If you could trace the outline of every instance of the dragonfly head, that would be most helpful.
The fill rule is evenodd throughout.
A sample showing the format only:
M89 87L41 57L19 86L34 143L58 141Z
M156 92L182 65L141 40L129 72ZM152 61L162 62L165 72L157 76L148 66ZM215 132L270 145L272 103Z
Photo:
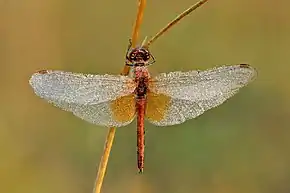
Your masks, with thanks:
M128 58L130 61L131 62L137 66L143 66L147 65L147 64L149 61L151 57L151 54L150 53L146 48L142 47L139 47L132 49L128 55Z

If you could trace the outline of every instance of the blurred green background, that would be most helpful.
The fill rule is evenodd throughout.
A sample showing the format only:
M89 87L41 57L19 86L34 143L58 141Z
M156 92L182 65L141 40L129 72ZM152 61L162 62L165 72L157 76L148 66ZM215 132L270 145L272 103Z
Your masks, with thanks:
M135 122L129 126L118 129L113 147L103 188L104 193L114 192L125 193L185 193L189 192L210 193L290 193L290 129L289 125L290 109L290 22L290 1L240 0L221 0L208 2L163 36L150 47L157 61L150 69L152 73L167 72L177 70L203 69L224 64L249 63L258 70L258 79L223 105L183 124L169 127L157 127L146 123L146 155L144 175L138 175L136 165L136 129ZM10 1L0 0L0 84L1 88L0 103L0 193L88 193L92 191L95 179L96 167L101 157L104 143L108 129L92 125L54 107L37 97L29 86L28 81L32 73L41 69L58 69L68 71L103 74L105 73L118 74L124 65L124 57L136 13L137 1L59 0L42 0ZM185 0L173 1L147 1L140 39L153 35L178 14L196 1Z

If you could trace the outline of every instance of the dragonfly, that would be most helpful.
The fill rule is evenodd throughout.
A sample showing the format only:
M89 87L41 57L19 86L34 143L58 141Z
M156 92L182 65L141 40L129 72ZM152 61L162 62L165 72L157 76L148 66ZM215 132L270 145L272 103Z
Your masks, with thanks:
M108 127L121 127L130 124L137 116L137 163L140 174L144 168L145 133L144 122L145 119L157 126L166 126L180 124L188 120L199 116L208 110L218 106L234 95L243 87L255 79L257 72L254 68L247 64L227 65L216 67L202 71L198 70L194 70L186 72L179 71L159 74L155 77L151 77L147 67L155 62L154 58L147 47L140 46L127 51L126 58L127 65L133 67L133 76L114 75L104 74L106 75L87 74L68 72L53 70L42 70L33 74L29 81L30 84L34 90L35 94L63 110L71 112L76 116L88 122L98 125Z

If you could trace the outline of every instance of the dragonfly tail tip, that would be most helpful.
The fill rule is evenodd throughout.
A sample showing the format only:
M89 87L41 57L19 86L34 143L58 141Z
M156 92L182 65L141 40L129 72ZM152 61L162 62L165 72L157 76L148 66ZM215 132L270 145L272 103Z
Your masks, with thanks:
M143 168L139 168L139 174L143 174Z

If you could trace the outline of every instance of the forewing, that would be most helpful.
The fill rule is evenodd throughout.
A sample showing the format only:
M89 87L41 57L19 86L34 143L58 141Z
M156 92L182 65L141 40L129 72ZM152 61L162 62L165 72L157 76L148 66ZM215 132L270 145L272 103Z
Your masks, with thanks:
M169 74L164 73L151 80L149 86L149 90L154 93L168 96L170 99L164 113L164 119L152 123L159 125L172 125L181 123L188 119L196 117L202 114L203 112L219 105L238 92L240 88L246 85L254 79L257 73L256 70L248 65L242 64L244 65L223 66L203 71L175 72L167 73Z
M33 74L29 82L37 95L49 101L58 103L63 101L67 103L86 104L96 104L107 101L113 100L123 96L131 94L134 90L135 86L133 81L129 77L125 76L117 75L96 75L76 73L67 72L59 71L50 71L41 71Z
M119 101L128 100L130 107L134 107L134 102L131 96L135 88L135 83L129 77L118 75L95 75L56 71L41 71L33 74L29 82L37 95L58 107L62 108L64 110L72 112L77 116L89 122L100 125L107 126L121 126L130 123L134 117L135 109L133 108L128 110L128 113L122 121L116 120L115 111L117 108L112 109L114 106L114 101L118 99Z

